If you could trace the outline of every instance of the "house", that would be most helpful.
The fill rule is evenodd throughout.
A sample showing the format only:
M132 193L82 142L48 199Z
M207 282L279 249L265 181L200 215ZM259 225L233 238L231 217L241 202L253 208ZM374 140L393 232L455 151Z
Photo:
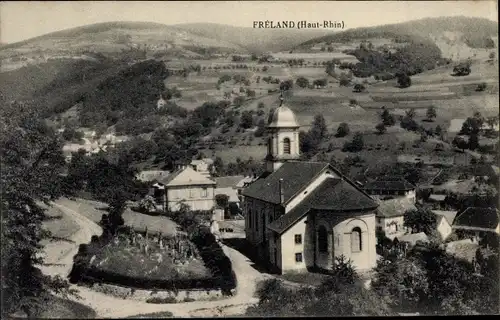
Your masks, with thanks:
M452 228L453 222L458 212L454 211L434 210L431 211L436 215L436 229L437 231L440 235L442 240L446 240L452 233Z
M413 200L408 198L396 198L398 199L383 200L379 200L379 206L376 211L376 226L377 230L383 232L387 238L392 240L397 237L404 235L406 232L404 225L404 214L407 210L416 209L415 205Z
M485 233L493 232L500 235L500 228L499 221L500 221L498 209L494 208L469 207L457 215L453 222L452 230L465 235L469 235L475 241L477 241L484 237Z
M366 193L370 195L375 198L381 199L396 198L405 198L412 199L415 203L416 195L415 191L416 187L407 181L402 177L388 177L382 177L378 178L374 181L368 182L363 187Z
M181 202L187 205L193 210L212 210L215 204L215 182L204 175L196 171L190 166L181 167L165 178L158 180L157 189L163 192L163 203L166 209L170 211L176 211L180 209Z
M205 159L193 160L191 161L190 166L196 171L208 177L210 177L213 172L212 173L213 167L210 165L213 165L214 161L212 159L208 158L203 158Z
M424 232L422 232L418 233L406 234L396 238L395 237L395 241L400 244L406 244L408 248L409 247L413 247L419 243L427 243L430 241L429 240L427 236Z
M288 107L284 106L282 97L281 104L274 112L267 128L269 133L266 161L266 171L256 180L243 189L243 210L245 218L245 229L247 241L254 246L265 263L282 273L319 269L331 269L336 257L343 255L352 261L355 268L361 272L371 270L376 264L375 214L378 204L365 192L328 163L299 161L299 125L296 120L295 115Z

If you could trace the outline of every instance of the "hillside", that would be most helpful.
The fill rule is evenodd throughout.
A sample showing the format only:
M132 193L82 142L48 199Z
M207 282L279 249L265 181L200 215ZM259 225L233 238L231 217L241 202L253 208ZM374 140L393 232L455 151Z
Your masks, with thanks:
M256 29L248 27L237 27L220 24L210 23L194 23L192 24L184 24L174 25L176 28L205 37L210 37L220 41L232 43L253 52L259 53L264 52L274 52L288 50L303 42L316 37L331 34L333 30L283 29Z
M305 49L324 44L334 44L338 46L341 44L349 45L352 41L370 41L375 44L382 45L397 46L397 44L412 42L417 43L431 41L438 46L441 51L444 58L449 58L455 60L463 59L480 55L482 50L494 48L498 46L498 23L487 19L466 17L449 17L429 18L410 21L402 23L352 29L309 40L297 46L297 49Z
M47 34L16 43L0 46L0 59L21 55L26 56L27 53L32 53L37 55L70 54L92 51L103 52L120 52L125 49L147 47L148 49L170 51L181 50L181 53L188 54L191 47L208 48L215 48L220 51L237 52L244 50L237 45L227 42L193 34L177 28L163 24L146 22L106 22L68 29Z

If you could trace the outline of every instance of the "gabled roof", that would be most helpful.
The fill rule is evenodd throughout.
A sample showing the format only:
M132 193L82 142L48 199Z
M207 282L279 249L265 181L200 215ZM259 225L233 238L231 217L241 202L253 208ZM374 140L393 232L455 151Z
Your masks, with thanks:
M428 242L428 238L426 234L423 232L419 232L421 233L409 234L403 235L397 238L399 242L405 242L409 243L413 246L417 244L417 241Z
M285 231L299 220L311 210L318 210L333 211L333 214L347 217L351 215L358 215L358 211L365 211L375 209L378 204L369 196L356 187L350 182L342 178L328 178L315 189L307 196L305 197L303 201L290 211L268 225L268 228L280 234Z
M499 223L499 211L495 208L468 207L470 208L465 209L462 213L458 214L453 223L453 227L462 228L469 228L467 227L495 230Z
M187 167L178 170L174 172L166 178L160 180L159 182L163 184L167 187L174 186L178 186L201 185L215 185L216 182L208 178L204 175L187 166Z
M431 211L438 216L440 216L444 217L449 224L450 225L452 225L455 218L457 214L457 212L455 211L434 210Z
M217 188L223 188L232 187L236 187L239 181L240 181L245 177L241 175L237 175L235 176L230 176L218 177L214 178L215 181L217 185Z
M405 191L414 190L415 186L406 180L402 177L381 177L374 181L368 182L362 187L366 190L377 190L398 191Z
M242 191L242 195L275 204L280 204L280 199L279 180L283 179L284 200L286 204L294 196L304 188L325 169L329 166L327 163L317 162L311 162L289 161L291 162L286 162L277 170L267 176L259 178Z
M381 200L379 202L379 206L377 209L377 217L383 217L387 218L394 217L403 216L407 210L416 209L415 205L412 199L404 198L399 199Z

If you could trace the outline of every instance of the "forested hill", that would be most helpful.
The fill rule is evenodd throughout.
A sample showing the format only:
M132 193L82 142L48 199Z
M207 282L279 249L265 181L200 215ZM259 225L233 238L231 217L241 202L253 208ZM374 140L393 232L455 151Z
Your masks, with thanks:
M438 36L445 34L447 32L460 33L463 41L470 44L471 47L480 46L486 44L489 38L498 36L498 23L487 19L467 17L459 16L461 17L450 17L428 18L401 23L352 29L309 40L302 43L297 47L309 46L323 42L345 42L355 39L359 40L373 38L390 38L399 37L404 40L410 37L414 39L423 38L431 39L431 35Z

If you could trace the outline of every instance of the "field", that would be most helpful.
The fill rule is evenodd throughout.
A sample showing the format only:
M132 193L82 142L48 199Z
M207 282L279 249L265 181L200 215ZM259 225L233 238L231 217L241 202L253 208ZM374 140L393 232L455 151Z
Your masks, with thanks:
M47 219L43 223L43 228L51 233L51 237L59 239L69 239L79 230L79 226L73 220L69 218L60 210L54 206L50 206L40 205L46 209L46 213Z
M187 238L163 238L161 245L157 237L150 235L148 240L140 236L135 236L132 243L128 236L120 235L113 239L110 243L97 252L91 264L99 269L135 278L145 278L157 280L192 279L199 279L211 277L209 270L205 266L195 246Z
M127 208L123 215L125 221L125 225L131 226L134 230L143 231L146 229L151 232L162 232L162 234L166 236L175 235L177 231L177 224L165 216L152 216L132 211L130 208ZM59 199L58 203L78 212L96 223L100 222L102 215L107 213L106 209L107 205L100 202L82 199L78 199L74 201L66 199Z

